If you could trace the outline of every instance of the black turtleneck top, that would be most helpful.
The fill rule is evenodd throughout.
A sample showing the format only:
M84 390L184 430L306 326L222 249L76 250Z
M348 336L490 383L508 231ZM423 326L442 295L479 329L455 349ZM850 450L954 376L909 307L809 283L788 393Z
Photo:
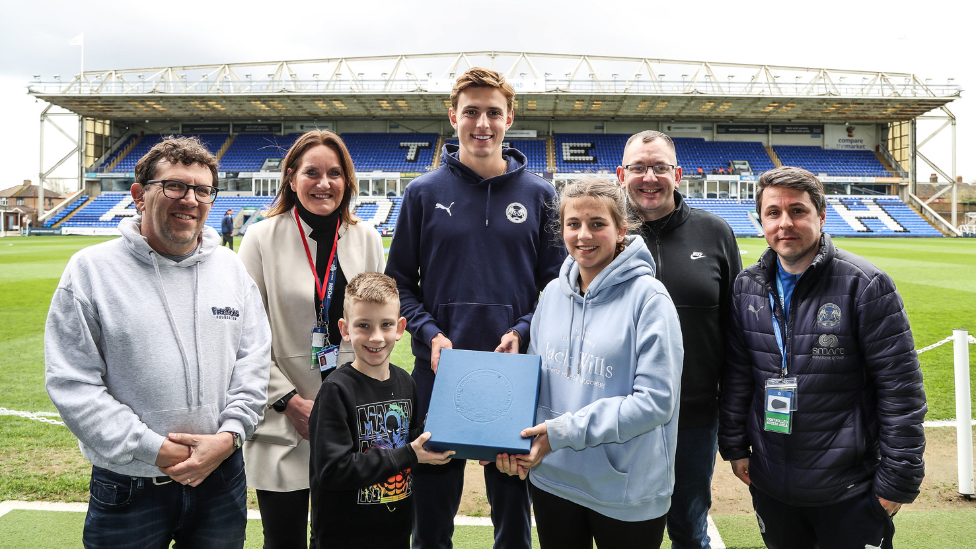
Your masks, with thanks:
M340 214L338 209L329 215L325 216L312 213L303 207L300 201L296 201L296 206L302 220L312 228L311 233L307 236L317 242L315 259L316 273L323 285L328 283L327 273L328 263L332 253L332 249ZM341 268L338 266L332 300L328 312L328 342L333 345L339 345L342 339L337 323L343 314L343 303L344 293L347 281ZM317 316L321 303L316 289L313 283L314 306Z

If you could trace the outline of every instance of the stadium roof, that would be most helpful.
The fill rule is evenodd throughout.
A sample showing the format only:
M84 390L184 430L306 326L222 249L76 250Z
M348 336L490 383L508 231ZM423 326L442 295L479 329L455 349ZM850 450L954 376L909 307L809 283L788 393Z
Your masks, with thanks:
M30 82L28 94L85 117L113 120L282 120L352 118L423 118L444 116L454 78L469 67L482 66L502 71L517 90L516 116L534 119L617 119L728 120L738 122L837 121L906 121L943 106L960 97L961 89L951 81L938 85L913 74L618 57L502 52L456 52L449 53L89 71L62 82L58 76Z

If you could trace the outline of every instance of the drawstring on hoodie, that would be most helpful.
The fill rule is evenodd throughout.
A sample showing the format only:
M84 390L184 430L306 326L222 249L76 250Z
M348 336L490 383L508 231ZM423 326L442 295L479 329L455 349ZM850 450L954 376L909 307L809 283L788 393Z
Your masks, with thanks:
M152 260L156 275L159 283L165 309L169 323L176 336L176 340L180 353L184 368L184 373L186 381L186 401L188 407L192 407L193 403L190 374L190 367L187 358L181 335L173 317L163 283L156 256L156 252L150 251L149 255ZM194 288L195 303L194 308L195 323L197 322L198 306L197 302L199 294L198 287ZM197 278L194 285L198 286L199 270L199 265L195 265ZM198 362L199 364L199 344L197 347ZM198 370L197 382L200 383L199 374Z
M487 228L488 226L489 219L490 201L491 183L488 183L487 191L486 210L486 215L485 224Z
M570 354L569 363L567 367L567 377L572 374L572 357L577 356L576 364L577 366L577 374L581 374L581 361L577 354L573 354L573 348L572 335L575 312L575 308L573 305L574 296L569 296L571 303L570 335L569 337L570 345L569 350ZM585 311L589 289L582 295L583 301L581 319L579 350L581 355L582 349L582 341L584 332L583 328L585 323Z

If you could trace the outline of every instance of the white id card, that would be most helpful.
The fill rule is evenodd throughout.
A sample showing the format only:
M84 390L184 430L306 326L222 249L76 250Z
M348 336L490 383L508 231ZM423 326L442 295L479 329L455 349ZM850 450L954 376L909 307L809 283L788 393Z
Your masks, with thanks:
M320 372L325 372L333 369L339 364L337 364L339 352L339 346L332 345L324 348L318 351L318 363Z

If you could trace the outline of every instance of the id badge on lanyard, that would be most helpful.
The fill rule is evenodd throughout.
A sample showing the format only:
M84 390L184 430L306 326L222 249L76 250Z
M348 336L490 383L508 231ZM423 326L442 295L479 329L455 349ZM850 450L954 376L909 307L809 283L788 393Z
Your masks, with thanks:
M769 295L775 337L782 356L782 366L781 377L766 380L765 387L765 398L764 431L775 432L789 435L792 431L793 412L797 411L797 377L787 377L787 365L785 340L774 312L775 308L773 296ZM781 304L783 304L782 289L780 284Z
M797 384L796 378L775 378L766 380L765 389L765 412L764 431L792 434L792 414L797 408L796 388Z
M337 366L339 351L339 346L329 344L328 311L332 298L338 268L336 255L338 236L341 219L337 224L336 233L328 266L327 281L325 285L319 280L305 235L301 225L297 208L295 208L296 223L303 242L316 285L316 290L320 303L320 308L317 315L316 324L311 330L310 369L325 372L333 369Z

